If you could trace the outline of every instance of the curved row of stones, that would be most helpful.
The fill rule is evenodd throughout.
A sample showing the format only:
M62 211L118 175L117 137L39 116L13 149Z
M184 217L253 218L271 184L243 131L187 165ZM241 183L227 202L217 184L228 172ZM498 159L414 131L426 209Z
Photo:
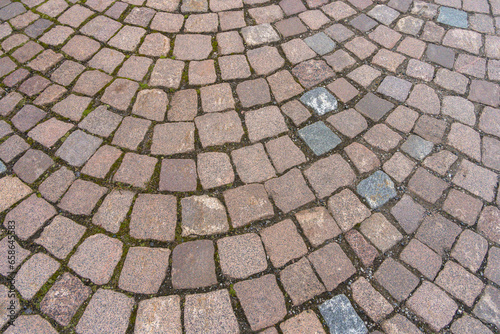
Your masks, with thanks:
M0 71L2 94L0 101L0 208L3 224L0 251L2 326L6 333L231 333L263 330L267 333L368 333L411 333L449 331L456 333L493 333L500 327L500 251L498 177L500 166L500 40L498 36L500 7L498 0L439 0L434 3L406 0L375 1L280 0L151 0L66 2L62 0L0 1ZM9 323L8 305L15 300L15 326ZM14 279L15 297L9 297L8 279ZM7 253L15 248L15 264L9 263Z

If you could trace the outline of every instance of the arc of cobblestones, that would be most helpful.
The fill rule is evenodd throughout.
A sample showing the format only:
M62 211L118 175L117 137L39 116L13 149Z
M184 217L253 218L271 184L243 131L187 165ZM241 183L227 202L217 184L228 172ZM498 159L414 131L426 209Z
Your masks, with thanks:
M496 0L278 0L85 0L1 0L0 5L0 235L0 328L5 333L360 333L494 333L500 331L500 222L498 176L500 169L500 2Z

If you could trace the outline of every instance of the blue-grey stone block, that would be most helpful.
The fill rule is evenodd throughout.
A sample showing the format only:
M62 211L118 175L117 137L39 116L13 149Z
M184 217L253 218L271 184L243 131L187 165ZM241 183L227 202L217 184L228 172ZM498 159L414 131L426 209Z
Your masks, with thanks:
M394 183L388 175L381 171L377 171L367 178L363 180L358 184L357 189L358 194L364 197L368 202L371 208L376 208L384 204L397 195L394 187Z
M456 9L448 7L440 7L439 14L437 20L440 23L460 28L468 28L468 17L467 13L461 10Z
M324 124L323 122L319 121L303 128L298 131L299 136L303 139L310 149L318 156L323 154L331 150L341 143L341 139Z
M4 163L0 160L0 174L6 172L7 169Z
M347 297L342 294L336 296L331 299L326 301L319 306L320 311L328 326L331 334L365 334L369 332L363 321L355 311Z
M334 41L323 32L321 32L306 38L305 37L304 41L310 48L320 55L324 55L333 51L334 50L336 45Z
M406 141L401 147L402 150L411 156L416 159L421 160L427 156L432 150L434 145L433 143L415 135L410 135Z
M338 103L336 99L328 90L323 87L318 87L303 94L300 99L301 102L313 109L316 114L321 116L329 112L337 109Z

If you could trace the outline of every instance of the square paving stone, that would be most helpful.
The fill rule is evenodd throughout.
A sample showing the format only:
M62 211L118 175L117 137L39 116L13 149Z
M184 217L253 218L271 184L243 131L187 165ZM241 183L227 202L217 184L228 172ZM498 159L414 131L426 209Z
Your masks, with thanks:
M284 334L304 333L309 332L319 334L325 334L322 324L315 313L311 310L307 310L291 318L280 324L280 328ZM260 332L266 334L270 334L266 332Z
M132 99L139 88L139 84L133 81L125 79L117 79L107 87L104 93L101 98L102 103L108 104L117 109L123 111L127 110Z
M351 25L357 29L363 32L367 32L373 28L377 25L377 22L366 15L362 14L349 21L350 26Z
M333 51L334 50L336 45L334 41L323 32L321 32L304 39L304 42L313 50L318 54L320 55L324 55Z
M493 172L482 167L478 166L467 160L463 160L460 164L457 172L452 181L455 184L488 201L492 201L494 198L494 188L497 183L497 175Z
M184 62L176 60L168 59L158 59L154 67L153 71L149 80L149 84L152 86L159 86L167 88L179 88L180 83L182 78L182 73L185 66ZM147 68L145 74L147 73Z
M361 232L382 252L385 252L391 248L399 242L403 237L399 231L387 220L383 214L379 213L375 213L363 222L360 227Z
M457 260L462 266L474 272L478 270L482 263L488 251L488 243L486 239L474 232L466 229L461 233L459 238L452 251L451 256ZM493 265L494 261L489 262L492 266L486 267L491 269ZM496 250L493 247L489 252L494 251ZM489 274L485 274L487 278Z
M106 145L102 145L96 152L88 161L82 169L81 172L94 177L103 179L108 173L113 165L118 159L121 155L122 151L112 146Z
M132 153L126 153L118 170L113 177L113 181L125 183L137 187L145 189L148 185L157 163L157 159L149 156Z
M316 207L298 212L295 216L303 232L311 244L316 247L320 245L327 240L337 237L341 232L335 221L325 207Z
M304 178L298 169L294 168L280 177L266 181L265 186L267 191L273 199L278 208L284 212L288 212L308 203L314 200L315 196L307 186Z
M85 227L76 223L68 218L58 215L52 221L42 232L39 238L36 239L35 242L45 247L51 254L60 259L65 259L68 254L72 251L74 247L79 241L86 231Z
M252 222L272 217L274 214L274 210L263 185L259 184L250 184L225 191L224 194L224 198L231 221L233 227L235 228L244 226Z
M351 185L355 179L355 174L348 164L339 154L336 154L317 161L311 165L311 166L304 170L304 174L319 198L323 198L331 194L341 187Z
M313 266L328 291L332 291L333 289L356 273L356 270L352 263L342 249L337 243L330 243L306 256L313 265Z
M108 48L104 48L99 51L89 62L89 66L97 69L101 69L107 73L110 74L121 64L125 57L122 53Z
M378 70L368 65L364 64L350 72L347 76L354 81L360 85L366 88L371 85L372 82L379 77L382 73ZM376 59L374 56L374 63L376 64Z
M261 78L260 79L245 81L241 83L236 87L236 91L240 100L241 105L245 108L249 108L254 106L259 105L265 104L271 101L271 97L268 84L265 79Z
M218 63L220 68L221 74L222 79L228 81L226 80L243 79L249 77L251 74L246 57L243 55L232 55L228 56L225 56L218 58Z
M267 151L271 158L272 162L278 173L282 173L288 169L303 163L307 161L307 160L304 154L296 144L292 140L289 136L283 136L276 139L271 140L265 144Z
M192 191L196 191L197 187L197 177L195 161L190 159L163 159L160 173L159 190L162 191L168 191L175 192L179 191L183 192Z
M273 74L266 78L270 86L276 101L280 103L293 97L303 92L303 88L296 82L291 74L286 70L284 70Z
M217 80L217 76L215 71L214 60L210 59L211 60L197 61L192 61L189 63L188 76L190 85L204 85L213 83Z
M349 243L349 245L360 259L362 263L366 268L372 265L375 259L379 255L379 251L363 237L361 233L354 229L352 229L345 234L347 242Z
M91 36L102 42L105 42L111 38L122 25L118 22L107 17L101 15L97 16L87 23L81 28L80 32L86 35Z
M357 189L358 194L364 197L368 202L372 208L376 208L381 206L388 202L392 198L396 197L397 194L394 188L394 184L387 174L381 171L377 171L367 178L363 180L358 184Z
M184 60L199 60L206 59L212 51L211 37L206 35L201 35L195 34L183 35L181 34L176 36L175 40L175 44L173 54L177 59Z
M191 295L186 296L186 300L184 306L184 320L186 333L200 333L204 332L217 333L240 333L238 322L232 308L230 297L227 290L220 290L207 293Z
M403 103L406 99L412 86L411 82L392 76L387 76L378 87L377 92L393 98Z
M105 137L109 137L114 131L122 121L122 117L114 112L109 111L106 106L101 105L95 109L82 120L78 125L79 127L99 136Z
M307 248L303 240L299 234L293 222L289 219L288 219L269 227L266 228L261 231L261 236L267 252L267 254L270 258L273 265L277 268L281 267L292 260L301 257L307 253Z
M483 295L474 309L473 312L476 316L485 321L493 324L497 326L497 328L500 327L500 321L497 311L500 304L500 290L496 288L488 284Z
M1 178L0 179L0 212L4 211L14 204L20 200L24 198L33 191L17 177L7 175Z
M277 106L269 106L259 109L245 112L245 121L248 131L248 136L253 143L269 137L273 137L289 130L288 129L283 116Z
M323 122L319 121L303 128L298 131L299 136L303 139L310 149L318 156L326 153L333 149L341 143L341 139L329 128Z
M106 332L120 334L125 334L127 329L134 304L134 299L121 293L106 289L99 289L93 296L85 310L76 327L77 331L83 334L101 333Z
M126 77L133 80L140 81L142 80L148 71L149 68L152 63L151 59L144 57L132 56L126 60L123 64L118 72L118 76Z
M443 192L449 186L446 182L436 177L423 168L421 166L415 173L408 183L408 188L419 196L425 200L429 202L434 203L441 197Z
M226 232L229 230L229 226L225 208L221 201L214 197L206 195L196 196L186 197L181 199L182 213L182 236L201 235L211 235Z
M51 78L52 80L62 85L67 85L71 84L78 75L84 71L85 67L77 62L75 62L70 60L66 60L52 73Z
M22 180L27 183L33 183L52 166L54 165L54 161L46 154L39 150L30 149L14 164L13 169L14 173Z
M199 240L182 243L173 249L172 256L172 284L174 289L191 289L205 287L212 285L217 284L217 280L215 271L214 252L214 247L212 241L208 240Z
M139 49L139 53L145 55L156 57L166 57L170 50L170 39L167 37L159 33L147 34Z
M466 314L453 322L450 329L455 333L460 334L472 333L485 334L492 334L493 332L481 322L481 321Z
M38 197L34 194L33 194L18 205L5 216L4 225L7 229L9 221L15 221L16 223L15 233L20 239L25 240L29 238L34 234L51 218L57 213L54 207L43 199ZM23 190L20 184L15 184L16 188L9 190L18 191ZM27 195L27 193L25 193L21 198ZM21 194L13 194L17 196ZM6 189L10 189L7 186ZM3 178L8 178L7 176Z
M112 190L106 197L96 213L92 218L92 223L101 227L112 233L118 233L120 229L121 225L129 211L130 207L135 196L135 193L123 190Z
M319 87L305 93L300 99L300 101L314 110L317 115L321 116L329 112L337 109L337 101L333 95L328 92L325 88Z
M443 291L435 285L429 282L424 282L408 301L407 303L408 307L430 325L433 330L438 331L450 323L458 307L456 303Z
M197 159L197 169L200 181L204 189L208 189L217 187L231 183L234 181L234 172L228 155L220 152L207 152L205 153L198 154Z
M391 258L387 258L382 264L376 272L374 276L378 283L382 285L394 298L400 302L407 298L420 282L418 277L413 274L401 264Z
M403 251L400 255L400 259L409 265L416 269L420 271L423 275L432 280L436 275L440 269L442 265L442 261L441 256L436 253L428 247L416 239L412 239L409 244L405 247Z
M377 5L369 11L368 14L370 16L383 24L387 25L387 26L391 24L399 15L398 11L395 10L388 6L384 5Z
M326 62L322 60L311 59L301 63L295 66L292 70L293 75L297 78L302 85L307 88L310 88L334 76L334 72L330 66L328 66Z
M267 46L263 46L263 47L247 51L247 56L251 66L255 71L259 75L266 75L271 73L280 68L285 64L285 60L281 56L278 51L275 47Z
M69 135L69 136L57 151L56 155L63 159L73 166L82 166L95 152L102 142L102 139L87 134L82 131L78 130Z
M401 149L417 160L423 160L432 150L434 146L433 143L415 135L410 135L406 141L402 144Z
M167 271L170 253L170 249L159 248L137 247L131 247L128 251L120 276L118 283L119 288L136 293L143 294L153 294L157 293L166 275Z
M233 108L235 104L230 85L227 83L223 83L214 85L202 87L200 90L203 112L215 112L222 111Z
M500 234L496 228L498 225L500 215L500 211L494 206L486 206L483 210L479 219L477 227L479 232L487 238L495 243L500 244Z
M379 120L388 112L395 106L386 100L382 99L371 93L368 93L355 105L355 109L359 112L370 118L375 121Z
M236 168L237 174L244 183L262 182L276 176L275 171L264 150L264 146L260 143L259 143L231 151L231 156Z
M243 41L238 32L236 31L231 31L227 32L218 33L216 37L218 44L218 52L223 55L234 53L240 53L244 51Z
M484 283L478 278L466 270L461 266L451 261L448 261L434 282L456 298L464 302L467 306L472 307L476 298L482 291L484 287Z
M300 38L297 38L282 44L281 47L286 56L287 59L294 65L306 60L316 57L316 53Z
M365 173L370 172L374 169L380 166L380 161L378 157L371 151L365 146L358 143L352 143L351 145L347 146L344 150L351 161L360 173Z
M0 274L7 277L10 273L17 269L31 253L31 252L27 250L22 247L14 240L12 238L4 237L0 242L0 250L6 254L8 254L9 249L12 249L13 246L16 251L16 263L12 264L9 264L9 260L7 256L0 260ZM2 299L7 297L8 291L7 287L3 286L1 289L3 290L5 287L5 291L1 291ZM2 322L7 321L6 317L2 317Z
M43 119L48 114L40 109L32 105L25 105L11 119L12 123L16 128L22 132L26 132L33 127ZM5 137L2 134L1 137Z
M72 94L63 100L57 103L53 106L52 110L62 116L74 121L80 121L81 117L85 110L89 105L91 103L92 99L88 97L79 96Z
M39 315L20 315L14 322L5 332L7 334L45 333L53 334L57 333L50 323Z
M372 320L376 321L380 321L385 318L388 314L392 312L394 308L389 303L368 281L365 277L360 277L351 285L354 300Z
M235 110L222 113L211 113L201 116L195 118L196 127L203 147L222 145L228 143L236 142L236 143L240 142L244 132L241 124L241 120Z
M404 230L406 233L411 234L419 227L425 216L426 209L417 203L409 196L406 193L401 199L391 210L391 214L395 217L399 224Z
M280 40L280 36L278 34L274 29L269 23L266 23L253 26L248 26L241 29L241 33L246 44L250 46L256 46L269 43L276 42ZM279 31L279 27L277 26L277 27Z
M351 108L352 109L345 110L331 116L326 121L331 124L340 132L344 135L348 137L353 138L365 130L368 126L366 119L359 113L355 110Z
M47 255L42 253L37 253L32 256L24 263L15 276L15 287L24 299L31 300L36 294L55 272L59 269L60 265L58 262Z
M177 223L177 201L175 197L170 195L152 194L139 194L134 204L130 219L130 236L137 239L152 239L162 241L173 241L175 237L175 231Z
M327 86L327 88L335 94L341 101L345 103L351 100L358 95L359 91L345 79L341 78L336 80Z
M97 234L89 237L80 245L75 253L71 257L68 266L79 275L89 279L94 283L100 285L108 283L112 276L113 272L121 257L122 253L122 242L116 239L107 236L103 234Z
M437 18L437 22L451 26L459 28L468 28L468 19L467 12L453 8L443 6L439 8L439 14Z
M370 216L370 211L356 196L350 189L345 189L331 197L328 201L328 207L338 225L344 232L348 231L357 224L361 222L365 219Z
M79 179L74 182L61 200L58 206L62 209L76 215L90 215L92 212L95 206L102 196L107 192L107 188L99 186L93 182L81 180Z
M0 145L0 158L3 162L7 163L11 161L16 157L30 148L30 145L20 137L18 135L14 134L6 140Z
M383 321L381 325L384 331L389 334L406 333L416 334L420 334L421 332L416 325L415 325L406 318L400 314L396 314L391 318L387 320Z
M116 145L132 150L136 150L139 145L143 140L150 125L151 125L151 121L143 119L130 116L126 116L123 120L120 126L113 136L112 144Z
M179 153L189 152L194 150L194 124L191 122L180 122L178 123L171 123L157 124L154 129L153 136L153 143L151 147L151 153L155 155L171 155Z
M73 89L74 92L83 94L89 96L93 96L97 94L103 87L111 81L112 77L104 73L97 70L91 70L83 73L78 79Z
M173 95L167 117L169 121L193 121L198 112L198 95L195 89L187 89L185 90L179 90Z
M222 238L217 241L218 254L220 259L220 264L223 274L232 278L243 279L249 276L263 271L267 269L268 265L263 245L258 235L253 233L248 233L246 234L233 236Z
M234 289L243 309L243 310L252 330L256 331L273 325L282 320L287 313L283 295L276 282L276 279L274 275L269 274L264 276L257 278L236 283Z
M298 261L284 268L280 274L280 280L292 300L293 305L299 305L311 299L325 291L325 287L320 282L314 272L309 261L305 258L303 258Z
M420 241L424 243L440 255L444 255L446 251L451 250L456 238L463 230L455 223L449 220L437 213L435 213L426 217L417 231L416 237Z
M178 334L182 333L180 300L180 297L175 295L170 296L165 296L147 299L140 302L139 303L135 325L135 333L146 333L152 330L156 330L160 333L167 333Z
M63 326L67 326L79 308L83 303L91 294L91 289L83 284L78 278L68 273L64 273L55 283L46 294L40 304L40 307L43 313L54 319Z
M363 321L356 312L348 299L345 295L341 294L334 297L321 304L319 307L320 311L328 326L331 334L342 334L346 333L355 334L365 334L369 332Z

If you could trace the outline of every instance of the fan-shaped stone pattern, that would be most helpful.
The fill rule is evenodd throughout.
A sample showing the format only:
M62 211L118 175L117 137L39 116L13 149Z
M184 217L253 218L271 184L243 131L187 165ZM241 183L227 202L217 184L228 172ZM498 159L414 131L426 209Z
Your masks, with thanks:
M491 333L498 330L498 232L500 125L500 51L498 1L326 0L112 0L72 3L59 0L22 0L0 3L0 182L1 252L16 252L15 264L6 256L0 260L0 274L16 278L17 297L33 307L22 311L5 333L51 333L62 330L89 333L113 332L232 333L253 331L276 332L416 332L420 329ZM7 285L0 299L8 305ZM0 314L3 322L9 321L7 308ZM419 319L400 311L406 307ZM343 295L346 286L352 287L352 294ZM418 273L426 279L418 285Z

